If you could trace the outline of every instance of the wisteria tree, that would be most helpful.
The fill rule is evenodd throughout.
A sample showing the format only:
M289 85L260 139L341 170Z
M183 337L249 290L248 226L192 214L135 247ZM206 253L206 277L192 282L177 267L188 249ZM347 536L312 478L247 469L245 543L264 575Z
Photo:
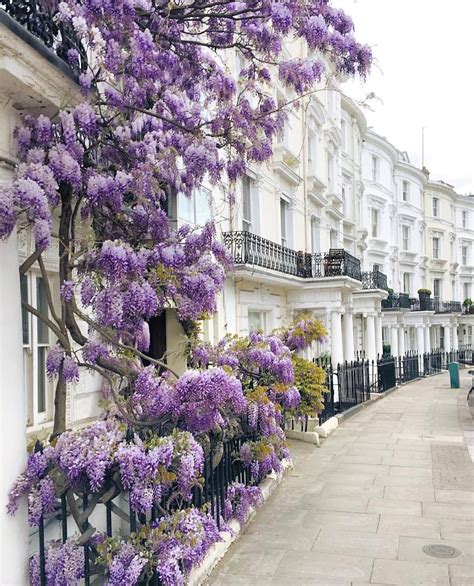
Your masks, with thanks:
M249 446L245 455L256 479L277 466L275 461L284 456L275 405L294 404L297 398L288 346L279 338L255 338L242 343L226 341L226 353L240 364L224 365L217 349L209 361L195 360L193 369L179 378L161 357L149 357L149 321L169 307L176 308L181 321L198 320L213 311L230 262L211 222L197 231L186 225L175 228L168 221L167 208L178 193L189 196L204 180L229 194L249 163L260 163L272 157L272 141L285 122L287 108L311 92L326 74L325 63L337 74L366 76L371 60L370 49L354 41L352 20L325 0L247 0L241 3L224 0L65 0L56 7L56 17L72 27L81 43L67 54L72 68L78 68L82 100L65 107L53 117L26 118L17 132L19 163L12 185L0 193L0 237L7 237L15 226L33 231L37 250L19 267L22 274L37 262L45 281L48 301L47 316L26 303L22 306L46 324L57 340L47 359L47 372L56 382L53 444L31 459L25 476L14 490L12 510L19 495L30 490L30 521L53 508L57 489L48 471L59 468L65 483L87 482L91 491L99 491L112 464L138 513L158 502L163 488L176 481L181 494L187 496L201 469L203 435L228 428L230 421L244 415L249 421L249 405L263 392L259 417L253 409L250 419L268 447ZM85 431L65 433L66 384L77 380L85 368L100 373L114 406L107 418ZM59 241L60 308L56 306L42 256L54 237ZM122 564L109 564L114 548L109 543L101 545L112 572L132 566L139 575L148 561L141 558L133 566L134 554L124 546ZM288 39L308 45L308 58L285 60L282 50ZM159 550L159 536L178 528L180 517L166 528L154 527L147 539ZM292 104L277 103L274 88L279 84L287 88ZM273 376L250 388L247 380L257 381L269 368ZM253 453L263 449L269 460L263 467ZM66 550L53 548L49 560L59 560ZM88 436L95 438L91 450L80 450ZM243 64L236 78L235 58Z

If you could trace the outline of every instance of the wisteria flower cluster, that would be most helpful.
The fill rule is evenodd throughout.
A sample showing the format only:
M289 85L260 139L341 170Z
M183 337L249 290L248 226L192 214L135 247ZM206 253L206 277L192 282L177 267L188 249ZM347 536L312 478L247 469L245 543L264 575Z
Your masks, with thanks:
M256 441L247 441L241 446L240 453L240 458L244 466L250 469L251 477L255 482L259 482L271 472L279 473L282 469L282 460L289 457L289 451L284 441L284 434L280 429L278 434L274 436L263 437Z
M180 496L185 499L190 499L192 487L198 484L204 462L204 455L202 447L197 443L191 433L174 430L171 436L153 438L147 442L143 442L136 434L132 442L123 442L118 448L116 456L122 484L125 489L130 491L130 503L135 512L146 513L150 511L154 504L159 504L166 491L175 486Z
M221 539L216 523L207 513L195 508L176 511L158 520L151 526L144 527L127 542L104 537L98 545L100 557L98 561L108 568L107 584L111 586L134 586L144 571L156 571L163 586L181 586L192 568L199 564L208 552L210 547Z
M223 513L224 518L227 522L235 518L242 525L246 522L251 509L256 508L261 505L263 501L263 497L261 489L257 486L247 486L241 483L235 482L230 485L227 490Z
M84 547L77 545L74 539L69 539L64 543L57 541L50 541L47 545L45 550L46 566L46 584L53 586L75 586L79 584L84 575ZM41 586L41 578L39 554L37 553L32 556L29 567L30 583L33 586Z

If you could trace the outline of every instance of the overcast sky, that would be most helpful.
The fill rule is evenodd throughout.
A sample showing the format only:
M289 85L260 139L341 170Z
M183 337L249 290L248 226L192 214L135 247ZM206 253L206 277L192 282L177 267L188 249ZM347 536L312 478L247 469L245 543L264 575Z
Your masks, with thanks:
M369 126L392 142L398 149L407 151L413 164L421 167L421 128L425 126L425 164L434 180L441 179L453 185L458 193L474 193L474 33L474 0L367 0L333 0L333 5L343 8L354 20L357 39L371 45L375 58L373 70L365 85L352 83L347 85L346 93L359 100L372 91L382 100L370 102L374 112L365 111Z

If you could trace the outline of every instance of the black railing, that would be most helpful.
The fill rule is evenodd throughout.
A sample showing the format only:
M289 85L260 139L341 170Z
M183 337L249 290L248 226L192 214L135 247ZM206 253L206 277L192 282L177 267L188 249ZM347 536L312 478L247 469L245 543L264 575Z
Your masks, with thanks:
M236 265L252 265L277 271L286 274L304 278L316 278L338 276L347 276L358 280L362 278L359 260L343 249L330 249L328 253L307 253L291 249L252 233L245 231L224 232L223 237L224 244L230 252Z
M324 398L324 408L318 415L320 425L338 413L342 413L359 404L366 402L370 397L371 386L372 382L371 377L371 363L367 360L362 360L340 364L334 369L330 363L325 363L323 366L326 372L326 385L329 391ZM315 359L315 363L320 365L319 359Z
M381 306L385 310L410 309L410 299L408 293L390 293L386 300L382 300Z
M462 306L460 302L454 301L442 301L438 299L434 299L434 311L437 313L462 313Z
M378 289L387 290L388 286L387 276L382 272L376 269L372 271L362 272L362 289Z
M466 365L474 365L474 353L470 345L452 351L436 350L423 354L411 352L399 357L389 356L384 356L372 361L361 359L354 362L341 364L333 368L331 362L326 359L314 359L315 363L326 371L326 385L329 391L324 398L324 408L318 415L320 426L330 418L370 399L371 393L382 393L394 388L400 384L409 382L421 377L442 372L447 369L449 363L456 362ZM307 422L302 424L302 430L307 430Z
M153 507L149 514L137 514L123 498L123 493L115 483L115 479L111 476L102 496L81 489L81 496L78 500L74 493L69 495L76 508L75 514L81 518L81 535L76 542L84 548L84 585L88 586L93 583L102 583L100 576L104 571L95 564L97 550L94 544L95 530L89 522L93 512L95 525L99 523L103 513L103 529L109 537L136 532L146 523L151 523L161 516L157 507ZM178 503L173 497L172 489L163 494L160 503L162 512L168 507L173 510L186 506L205 507L215 520L219 529L221 529L227 489L232 482L239 482L248 486L253 484L249 467L244 467L239 455L242 444L255 437L250 436L236 438L222 442L212 442L205 459L201 485L193 487L191 501ZM41 586L47 586L46 571L46 558L45 527L52 520L60 521L62 543L68 539L68 518L71 514L67 489L58 500L56 512L40 518L38 535L39 539L39 570ZM161 583L156 572L147 584L159 586ZM42 449L41 444L37 443L37 449ZM91 503L96 505L89 507Z
M414 298L410 298L410 307L411 311L434 311L434 305L433 300L429 298L423 299Z
M44 45L52 50L65 62L74 69L68 58L68 51L73 50L77 51L78 57L78 69L84 71L87 67L87 56L82 44L71 25L60 21L56 17L57 11L53 7L59 3L36 0L0 0L0 14L2 10L19 24L26 28L32 35L41 40ZM2 19L8 26L8 21L3 18Z

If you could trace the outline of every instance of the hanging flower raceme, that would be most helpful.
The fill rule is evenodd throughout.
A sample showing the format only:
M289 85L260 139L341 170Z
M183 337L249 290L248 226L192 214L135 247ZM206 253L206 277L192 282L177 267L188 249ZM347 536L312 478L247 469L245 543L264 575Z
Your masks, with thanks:
M189 499L193 487L198 485L204 462L204 456L202 448L189 432L181 432L174 430L172 436L156 437L145 443L136 435L131 442L123 442L117 449L116 459L119 468L121 481L124 488L130 491L130 502L133 509L139 513L149 512L154 505L160 503L162 497L173 485L182 498Z
M229 521L235 518L242 526L247 520L251 509L256 508L262 504L263 500L263 495L261 489L257 486L247 486L241 483L235 482L230 485L227 490L223 513L225 521Z
M217 425L226 426L228 417L234 417L244 413L247 405L240 381L220 368L212 368L205 371L188 371L181 376L174 387L174 415L183 421L186 428L194 432L209 432Z
M244 466L250 469L251 476L254 481L259 482L271 472L279 473L282 469L282 460L289 457L289 452L283 441L285 436L281 428L278 433L273 436L262 438L256 441L250 441L246 442L241 446L240 453L240 458Z
M50 541L47 545L45 551L45 560L46 584L58 586L77 586L84 577L84 547L77 545L74 539L69 539L64 543L57 541ZM40 563L40 557L38 553L35 553L30 560L29 568L30 582L31 586L38 586L42 585Z

